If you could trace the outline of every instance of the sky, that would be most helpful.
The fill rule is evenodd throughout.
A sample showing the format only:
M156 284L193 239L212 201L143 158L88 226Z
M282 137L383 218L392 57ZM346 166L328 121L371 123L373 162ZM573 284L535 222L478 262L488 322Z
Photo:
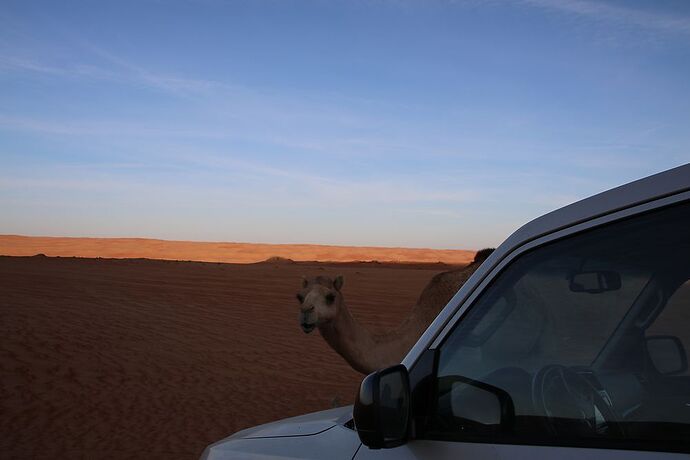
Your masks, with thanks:
M101 2L3 0L0 4L0 234L158 238L180 240L332 244L474 249L499 244L520 226L542 214L604 190L690 161L690 3L684 0L626 1L560 0L407 0L295 1L149 0Z

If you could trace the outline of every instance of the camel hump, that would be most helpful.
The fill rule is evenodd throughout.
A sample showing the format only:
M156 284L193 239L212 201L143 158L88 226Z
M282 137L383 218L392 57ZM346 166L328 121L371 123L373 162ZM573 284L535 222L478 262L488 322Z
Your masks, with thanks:
M485 261L491 254L495 249L496 248L486 248L479 250L475 255L475 257L473 263L481 263Z

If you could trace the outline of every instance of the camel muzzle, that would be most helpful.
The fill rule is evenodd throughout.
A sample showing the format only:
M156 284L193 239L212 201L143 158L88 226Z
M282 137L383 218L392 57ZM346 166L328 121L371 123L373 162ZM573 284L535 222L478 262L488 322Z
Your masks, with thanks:
M308 334L314 330L316 326L315 324L305 323L301 323L301 327L304 332Z
M309 333L313 331L316 327L316 323L317 322L313 321L315 315L313 314L314 308L312 307L308 309L300 311L299 319L300 325L302 329L305 333Z

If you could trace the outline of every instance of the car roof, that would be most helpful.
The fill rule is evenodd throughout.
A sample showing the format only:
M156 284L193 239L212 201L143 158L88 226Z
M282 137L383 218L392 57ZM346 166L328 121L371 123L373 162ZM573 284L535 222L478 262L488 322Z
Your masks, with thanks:
M516 231L501 245L501 249L508 250L549 233L557 231L597 217L685 191L690 190L690 163L637 180L592 196L541 216L524 225Z

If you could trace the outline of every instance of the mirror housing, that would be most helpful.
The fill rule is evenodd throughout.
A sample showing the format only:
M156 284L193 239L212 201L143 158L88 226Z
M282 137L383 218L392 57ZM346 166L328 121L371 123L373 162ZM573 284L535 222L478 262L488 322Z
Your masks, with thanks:
M570 290L573 292L599 293L621 289L621 277L619 273L614 271L587 271L583 272L573 273L570 277Z
M407 369L404 365L400 364L373 373L364 378L360 385L353 411L353 416L356 429L363 444L370 448L375 449L395 447L406 443L410 417L410 392L409 377Z
M645 340L648 355L653 366L661 375L673 375L685 372L688 368L688 362L686 352L680 339L674 336L666 335L661 335L657 336L648 336Z

